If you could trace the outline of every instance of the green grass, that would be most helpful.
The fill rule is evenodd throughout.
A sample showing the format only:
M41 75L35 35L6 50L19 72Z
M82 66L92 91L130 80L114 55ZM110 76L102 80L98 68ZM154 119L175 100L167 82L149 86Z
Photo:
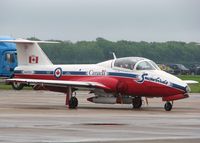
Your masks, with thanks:
M12 89L12 86L11 85L7 85L4 83L0 83L0 90L8 90Z
M200 93L200 81L200 75L179 75L178 77L183 80L191 80L198 81L199 83L197 84L193 84L189 85L191 89L191 92L194 93Z

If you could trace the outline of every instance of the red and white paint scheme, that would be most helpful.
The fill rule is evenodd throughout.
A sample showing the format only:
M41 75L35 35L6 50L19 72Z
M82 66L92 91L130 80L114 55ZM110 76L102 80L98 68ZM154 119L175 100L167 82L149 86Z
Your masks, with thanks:
M160 97L166 102L164 107L166 111L170 111L173 105L173 101L176 100L187 98L190 90L187 83L195 83L195 81L184 81L159 69L159 67L152 61L148 59L140 57L134 57L116 58L114 55L114 59L96 64L86 64L64 65L54 65L48 58L39 46L38 43L46 43L43 41L32 41L21 39L15 40L5 40L0 42L14 42L17 46L18 62L19 66L15 68L13 78L8 80L12 84L14 89L22 89L24 85L28 85L33 86L33 89L38 90L46 90L65 93L66 95L66 104L70 108L77 108L78 102L75 92L77 90L86 89L95 96L86 99L94 103L111 104L132 104L134 108L140 108L142 105L142 98Z

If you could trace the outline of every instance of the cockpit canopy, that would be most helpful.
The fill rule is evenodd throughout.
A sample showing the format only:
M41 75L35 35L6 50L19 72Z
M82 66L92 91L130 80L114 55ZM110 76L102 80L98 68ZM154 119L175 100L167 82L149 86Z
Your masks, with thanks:
M120 58L115 60L114 63L114 68L118 68L130 70L160 70L160 68L152 61L148 59L139 57L126 57L124 58Z

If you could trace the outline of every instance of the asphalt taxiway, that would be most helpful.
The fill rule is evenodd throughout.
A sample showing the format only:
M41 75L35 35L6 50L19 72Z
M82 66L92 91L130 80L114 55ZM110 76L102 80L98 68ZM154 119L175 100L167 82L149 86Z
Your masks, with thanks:
M6 90L0 90L0 142L78 142L95 142L120 143L118 142L129 143L135 142L144 143L188 143L200 143L200 94L190 94L190 98L178 101L175 102L172 111L166 112L163 108L164 104L160 98L149 99L149 105L144 104L143 108L139 110L133 110L131 105L109 105L89 103L86 98L91 96L85 92L76 93L79 100L79 105L78 109L72 110L67 109L65 105L65 95L61 93L56 93L44 91L40 91L24 90L20 91Z

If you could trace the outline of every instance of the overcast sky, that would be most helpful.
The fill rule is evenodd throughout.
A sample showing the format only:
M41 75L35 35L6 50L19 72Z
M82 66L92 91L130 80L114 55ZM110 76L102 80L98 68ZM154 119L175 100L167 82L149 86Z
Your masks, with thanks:
M98 37L102 37L114 41L120 40L143 41L167 41L172 40L189 42L193 41L196 42L200 42L200 0L0 0L0 35L10 35L16 38L25 38L34 36L41 39L55 39L76 41L85 40L94 40Z

